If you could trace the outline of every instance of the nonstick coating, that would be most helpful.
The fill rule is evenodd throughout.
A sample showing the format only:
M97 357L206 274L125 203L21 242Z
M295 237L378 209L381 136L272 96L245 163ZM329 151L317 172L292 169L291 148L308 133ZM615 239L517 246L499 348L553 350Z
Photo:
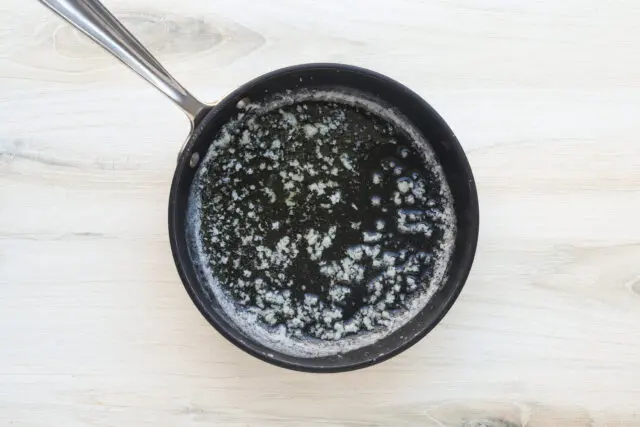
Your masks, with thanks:
M290 369L313 372L335 372L359 369L388 359L413 345L428 333L443 317L452 305L460 292L471 268L476 248L479 225L478 201L474 179L466 157L456 137L441 117L418 95L392 79L365 69L337 64L307 64L277 70L257 78L242 86L227 96L198 121L179 159L170 194L169 209L169 230L173 256L181 278L188 293L204 317L225 337L240 348L264 361ZM197 169L192 157L196 152L202 160L220 128L238 112L236 104L245 97L257 102L266 96L288 90L316 88L335 89L340 87L352 89L371 95L396 108L422 133L432 146L442 166L453 197L457 221L456 243L447 280L422 310L404 326L371 345L339 355L311 358L296 357L274 351L241 332L226 315L201 282L189 254L186 236L186 217L190 188Z

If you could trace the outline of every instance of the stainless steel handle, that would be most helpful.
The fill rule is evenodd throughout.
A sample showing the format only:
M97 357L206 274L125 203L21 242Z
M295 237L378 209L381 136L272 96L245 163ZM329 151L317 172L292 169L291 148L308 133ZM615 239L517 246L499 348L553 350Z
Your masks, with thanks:
M135 37L112 15L99 0L38 0L44 5L82 32L122 62L168 97L184 111L192 122L208 107L199 101L178 83Z

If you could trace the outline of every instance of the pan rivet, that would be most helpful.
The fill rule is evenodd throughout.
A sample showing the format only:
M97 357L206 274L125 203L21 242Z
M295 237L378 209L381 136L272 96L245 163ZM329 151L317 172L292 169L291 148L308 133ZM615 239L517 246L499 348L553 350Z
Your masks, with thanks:
M243 109L247 107L250 104L251 100L247 97L245 97L237 102L236 107L238 109Z
M192 154L192 155L189 162L190 167L194 168L197 166L200 159L200 157L199 153L196 152Z

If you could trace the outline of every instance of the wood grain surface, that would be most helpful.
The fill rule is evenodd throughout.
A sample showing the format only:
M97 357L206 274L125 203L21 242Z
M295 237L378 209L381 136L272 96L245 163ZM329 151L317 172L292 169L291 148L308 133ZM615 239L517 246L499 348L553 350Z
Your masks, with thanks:
M475 265L462 295L444 321L414 348L379 366L347 374L316 375L291 372L265 364L236 349L211 328L192 305L174 269L167 236L167 201L176 155L188 131L188 121L168 100L34 1L0 0L0 425L5 426L426 426L443 427L640 426L640 28L640 3L636 0L402 0L392 1L108 0L104 1L188 89L210 102L251 78L280 66L313 61L345 62L374 69L406 83L433 104L454 129L467 152L477 179L481 209L481 234Z

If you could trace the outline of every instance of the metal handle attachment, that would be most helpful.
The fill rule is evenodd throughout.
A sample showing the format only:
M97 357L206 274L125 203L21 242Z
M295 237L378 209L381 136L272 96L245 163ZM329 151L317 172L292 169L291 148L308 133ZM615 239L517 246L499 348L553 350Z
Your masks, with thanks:
M184 111L192 122L208 107L199 101L178 83L150 53L108 10L99 0L38 0L44 5L90 38L151 84L168 97Z

